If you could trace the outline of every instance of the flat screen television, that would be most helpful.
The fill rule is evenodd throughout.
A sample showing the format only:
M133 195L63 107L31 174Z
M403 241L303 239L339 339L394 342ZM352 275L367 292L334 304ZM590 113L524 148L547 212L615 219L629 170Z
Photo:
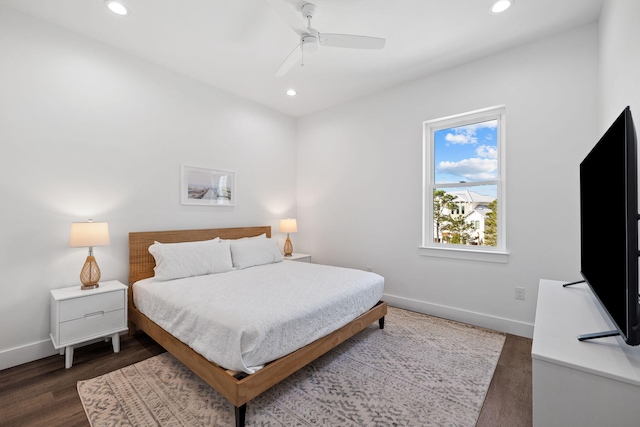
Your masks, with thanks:
M638 226L638 175L637 138L630 108L627 106L580 164L580 220L581 242L581 275L615 325L617 330L583 335L577 338L583 340L615 335L620 335L628 345L640 345L640 326Z

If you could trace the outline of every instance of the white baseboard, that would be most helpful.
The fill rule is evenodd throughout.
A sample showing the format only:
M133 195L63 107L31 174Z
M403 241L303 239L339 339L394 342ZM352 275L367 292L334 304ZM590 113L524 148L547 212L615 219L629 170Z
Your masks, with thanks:
M12 367L50 356L55 354L59 354L59 350L56 350L50 339L11 349L0 351L0 370L6 369ZM61 359L64 366L64 358Z
M420 301L392 295L384 294L382 299L392 306L430 315L486 328L523 337L532 338L534 326L533 324L469 311L451 307Z
M65 349L55 349L51 340L47 340L3 351L0 351L0 370L16 366L36 360L58 354ZM98 342L103 341L107 341L108 336L97 338L75 345L74 348L78 348ZM64 357L61 357L61 367L66 363ZM120 333L121 336L127 333L126 331Z

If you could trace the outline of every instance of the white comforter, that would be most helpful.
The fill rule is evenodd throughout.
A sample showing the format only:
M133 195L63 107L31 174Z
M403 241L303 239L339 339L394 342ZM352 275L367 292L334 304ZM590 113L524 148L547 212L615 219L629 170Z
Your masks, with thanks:
M299 262L284 261L282 262L222 273L161 282L145 279L134 284L134 303L142 313L209 360L227 369L252 373L269 362L290 353L343 326L379 302L383 292L384 278L374 273L359 270Z

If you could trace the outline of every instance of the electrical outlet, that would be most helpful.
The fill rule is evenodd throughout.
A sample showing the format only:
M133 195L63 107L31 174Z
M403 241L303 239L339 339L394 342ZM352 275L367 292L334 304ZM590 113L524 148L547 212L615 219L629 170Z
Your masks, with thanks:
M515 299L521 300L525 300L525 288L521 287L516 287L515 290Z

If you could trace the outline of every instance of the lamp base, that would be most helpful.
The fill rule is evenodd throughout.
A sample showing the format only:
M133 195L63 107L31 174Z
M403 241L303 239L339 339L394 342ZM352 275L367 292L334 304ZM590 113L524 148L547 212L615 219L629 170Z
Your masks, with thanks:
M284 256L287 257L291 257L292 255L293 250L293 246L288 234L287 233L287 238L285 242L283 250L284 250Z
M99 287L98 283L101 277L101 273L94 256L89 255L86 260L80 274L80 278L82 285L80 290L84 290L93 289Z

